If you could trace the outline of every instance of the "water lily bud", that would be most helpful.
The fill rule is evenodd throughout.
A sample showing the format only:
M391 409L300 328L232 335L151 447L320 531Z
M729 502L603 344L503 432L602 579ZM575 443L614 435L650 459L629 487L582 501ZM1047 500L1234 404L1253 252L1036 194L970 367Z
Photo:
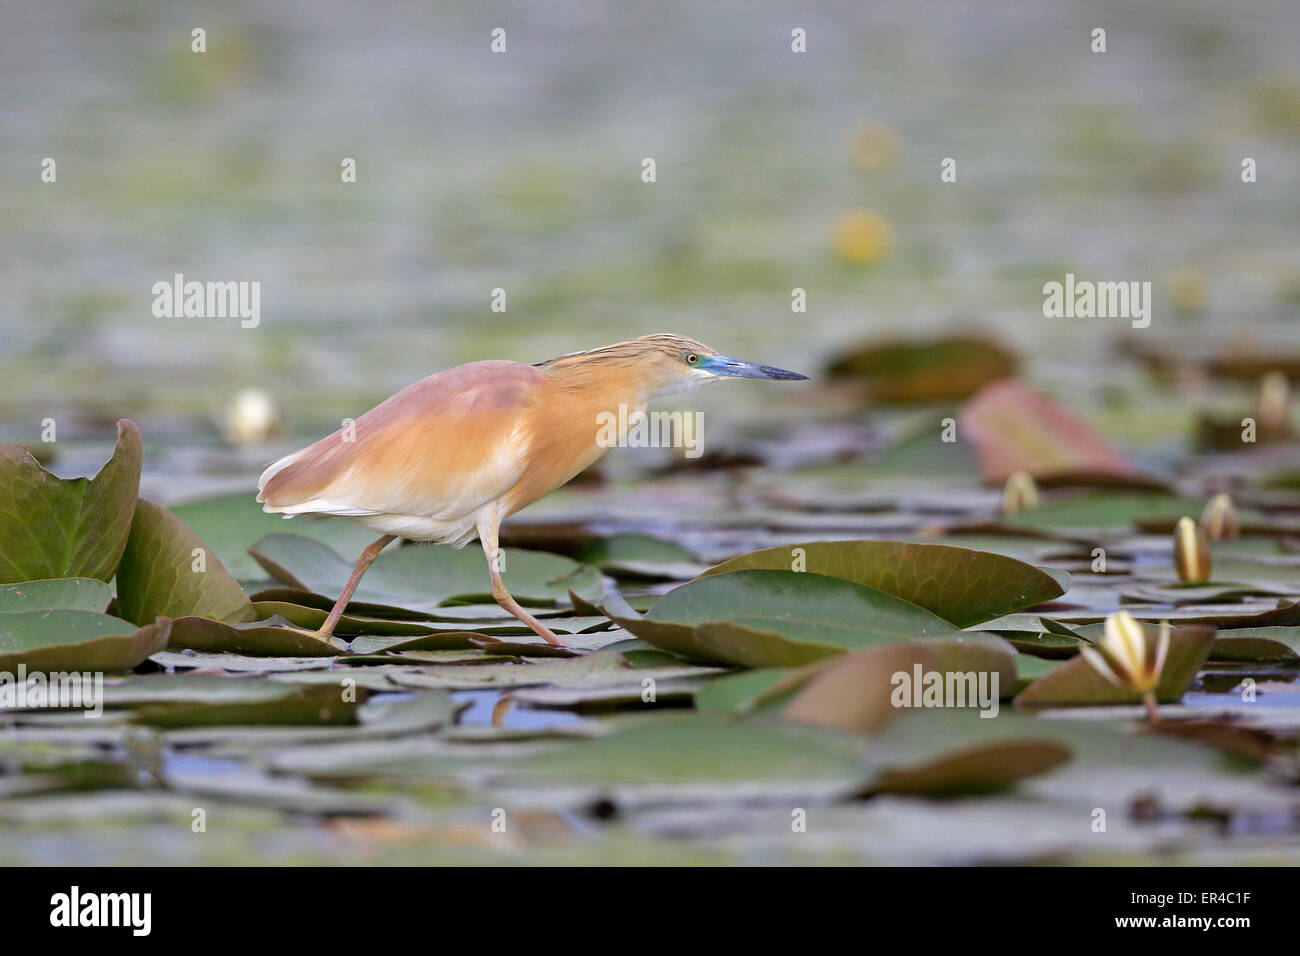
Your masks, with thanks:
M1180 581L1187 583L1199 583L1209 580L1211 569L1211 561L1209 543L1205 531L1188 517L1184 516L1177 523L1174 534L1174 561Z
M1036 484L1032 476L1024 471L1016 471L1009 476L1004 487L1003 506L1003 514L1014 514L1037 508L1038 504L1038 492Z
M280 415L278 407L272 398L264 391L254 388L240 390L227 406L222 424L223 435L232 445L243 446L260 444L280 431Z
M1239 537L1239 525L1237 513L1231 497L1225 493L1220 493L1213 496L1207 503L1201 517L1200 524L1210 542L1235 538Z
M1283 372L1273 370L1262 377L1260 385L1258 418L1261 431L1278 433L1286 430L1289 417L1289 380Z
M1106 616L1103 639L1096 647L1084 645L1079 649L1090 666L1111 683L1144 694L1152 693L1158 684L1168 652L1171 638L1171 629L1168 621L1161 622L1154 654L1149 653L1146 630L1127 611L1119 611Z

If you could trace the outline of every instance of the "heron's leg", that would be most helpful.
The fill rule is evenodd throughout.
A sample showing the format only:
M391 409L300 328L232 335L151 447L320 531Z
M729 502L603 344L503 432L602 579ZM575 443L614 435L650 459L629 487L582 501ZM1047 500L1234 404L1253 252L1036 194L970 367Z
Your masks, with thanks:
M320 639L327 640L332 636L333 631L365 572L385 547L395 539L395 535L385 535L366 547L361 553L347 581L339 598L320 629L314 635Z
M498 520L485 518L478 523L479 536L488 562L493 597L501 607L514 616L549 643L562 647L567 646L555 634L517 603L507 590L500 571L500 550L498 544Z

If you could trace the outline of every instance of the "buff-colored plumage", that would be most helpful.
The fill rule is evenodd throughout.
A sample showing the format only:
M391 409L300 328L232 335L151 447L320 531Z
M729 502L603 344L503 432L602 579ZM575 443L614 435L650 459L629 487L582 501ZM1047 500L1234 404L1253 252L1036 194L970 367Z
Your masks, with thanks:
M508 361L478 361L439 372L409 386L335 433L271 465L260 478L258 499L266 511L286 515L317 514L347 517L385 536L364 554L321 636L328 637L361 574L392 536L461 546L478 535L487 551L496 598L547 640L559 641L510 599L495 569L498 525L504 518L541 498L596 461L609 449L598 442L601 413L643 409L656 395L687 388L722 374L699 367L709 360L760 369L720 358L712 349L684 336L660 334L559 358L534 366ZM761 377L802 377L786 373Z

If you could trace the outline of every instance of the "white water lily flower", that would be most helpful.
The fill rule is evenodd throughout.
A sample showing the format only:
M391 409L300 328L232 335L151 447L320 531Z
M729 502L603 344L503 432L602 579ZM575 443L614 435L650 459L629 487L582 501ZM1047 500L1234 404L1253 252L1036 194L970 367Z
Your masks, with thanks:
M1151 694L1159 682L1170 644L1171 627L1168 621L1161 622L1154 655L1148 655L1146 631L1127 611L1119 611L1107 616L1103 640L1096 646L1081 646L1080 651L1091 666L1108 681L1117 686L1129 688L1143 695Z

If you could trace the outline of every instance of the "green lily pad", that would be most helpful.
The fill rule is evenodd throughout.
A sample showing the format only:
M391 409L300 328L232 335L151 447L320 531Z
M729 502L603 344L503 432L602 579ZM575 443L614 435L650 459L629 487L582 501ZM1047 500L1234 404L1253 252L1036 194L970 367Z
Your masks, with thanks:
M93 478L60 479L44 469L22 444L0 447L0 584L45 579L85 577L111 581L122 555L136 505L142 461L141 439L137 426L125 418L118 422L118 439L112 456Z
M397 652L411 650L447 650L470 649L482 646L474 640L484 636L476 632L459 630L431 632L423 635L407 637L397 636L374 636L364 635L353 639L350 646L353 652L359 654L376 654L388 651Z
M878 540L816 541L779 548L769 548L740 555L707 571L705 576L747 569L791 570L797 560L802 571L843 579L890 594L930 611L958 627L966 627L1062 596L1069 587L1069 574L1038 567L998 554L947 545Z
M366 695L363 689L353 694L345 694L342 688L328 684L310 685L295 685L284 683L279 685L279 693L266 699L212 702L202 701L171 701L140 706L135 710L133 720L138 723L165 728L182 728L207 726L272 725L305 725L328 726L357 724L358 701Z
M116 672L130 670L167 645L172 623L167 617L140 628L129 622L105 614L84 610L57 609L51 610L0 614L0 671L13 672L22 664L29 672L70 671Z
M255 606L268 603L290 604L300 607L317 610L325 614L331 611L338 597L332 597L301 588L287 587L271 587L257 591L249 596ZM444 621L448 616L417 611L392 605L356 601L349 601L346 609L349 617L403 621Z
M696 709L703 713L718 712L743 713L753 709L756 701L796 671L791 668L762 668L731 673L715 678L704 685L696 692L694 702ZM787 698L797 690L796 685L771 703L776 704Z
M436 629L418 623L381 618L366 618L350 616L345 614L339 620L333 632L338 635L415 636L434 633ZM285 602L269 601L255 601L254 605L259 619L279 617L299 628L314 631L322 627L328 615L328 610Z
M1200 585L1173 584L1169 585L1139 584L1122 588L1119 595L1126 601L1149 604L1178 606L1236 602L1259 597L1294 597L1300 590L1295 588L1285 589L1270 585L1224 584L1208 582Z
M532 783L544 781L567 785L577 782L610 786L659 786L698 792L724 787L731 791L748 783L804 788L827 784L848 789L865 782L870 776L865 757L868 746L860 739L819 728L750 720L740 721L718 714L666 715L619 730L601 738L573 743L513 762L503 769L507 777Z
M1140 522L1159 520L1173 522L1183 515L1199 515L1204 502L1163 494L1091 492L1044 504L1039 508L1001 517L1001 522L1008 527L1063 530L1128 528Z
M259 577L262 570L247 550L268 534L291 533L320 540L353 559L378 536L374 533L346 520L305 515L286 520L283 515L265 513L251 493L241 493L172 505L171 510L209 546L229 572L240 580Z
M694 553L678 544L648 535L633 533L618 533L607 537L581 550L578 556L585 562L619 578L659 580L677 580L693 577L705 571L707 567L698 561Z
M1300 659L1300 628L1278 626L1219 630L1209 653L1209 659L1215 661L1238 662L1291 661Z
M56 579L37 580L0 586L0 613L69 609L103 613L113 596L113 589L109 584L94 578L60 578Z
M885 765L873 787L874 792L945 796L985 793L1005 788L1023 779L1050 771L1070 759L1071 749L1042 721L1006 712L990 719L967 709L908 710L894 719L872 738L876 758Z
M185 648L204 652L240 654L250 656L287 657L331 657L348 653L346 646L337 638L322 642L313 632L293 627L287 620L275 618L238 624L231 624L198 616L187 616L174 619L170 643L173 648Z
M360 601L427 611L451 601L492 601L488 566L480 549L457 550L445 547L411 546L384 551L366 572L355 595ZM598 571L587 565L547 553L504 549L504 583L520 604L567 604L569 591L597 598L604 588ZM319 541L294 535L274 534L258 540L252 554L269 574L288 586L326 594L339 594L351 571L353 564Z
M335 658L316 656L290 657L253 656L226 652L202 652L189 649L160 651L150 656L150 660L162 667L179 670L202 669L216 669L239 673L287 673L316 670L327 670L335 664Z
M976 335L954 335L927 341L902 341L870 342L852 349L828 365L825 373L830 377L864 382L874 400L899 404L964 398L975 393L985 384L1013 374L1017 365L1016 357L995 341Z
M1079 655L1055 668L1031 684L1015 698L1015 707L1074 706L1109 704L1134 704L1141 702L1141 695L1132 690L1114 685L1095 670L1083 656ZM1215 630L1211 627L1192 625L1172 629L1168 654L1155 692L1159 702L1172 703L1180 699L1206 659L1215 640ZM1148 633L1148 653L1154 653L1154 639Z
M1031 654L1042 658L1061 659L1074 656L1081 644L1086 643L1086 638L1072 628L1051 619L1029 614L1015 614L984 623L976 630L1000 635L1023 654Z
M182 521L161 505L140 498L117 576L118 610L126 619L141 623L162 615L177 618L195 616L233 624L248 622L256 619L256 611L238 583L225 569L220 561Z
M872 472L879 476L930 478L937 475L958 477L975 481L979 476L978 461L974 449L964 441L944 442L935 440L939 416L928 414L918 417L914 424L899 435L886 451L872 463Z
M699 578L676 589L659 600L645 618L633 615L612 618L633 634L665 650L702 660L753 667L797 666L819 658L871 644L929 636L956 637L962 633L940 617L889 594L845 580L807 572L764 570L742 570Z
M105 684L102 697L105 706L112 708L135 707L165 703L194 703L215 704L248 703L279 699L286 693L284 684L266 679L252 678L239 679L221 676L186 674L165 674L155 673L119 679Z

